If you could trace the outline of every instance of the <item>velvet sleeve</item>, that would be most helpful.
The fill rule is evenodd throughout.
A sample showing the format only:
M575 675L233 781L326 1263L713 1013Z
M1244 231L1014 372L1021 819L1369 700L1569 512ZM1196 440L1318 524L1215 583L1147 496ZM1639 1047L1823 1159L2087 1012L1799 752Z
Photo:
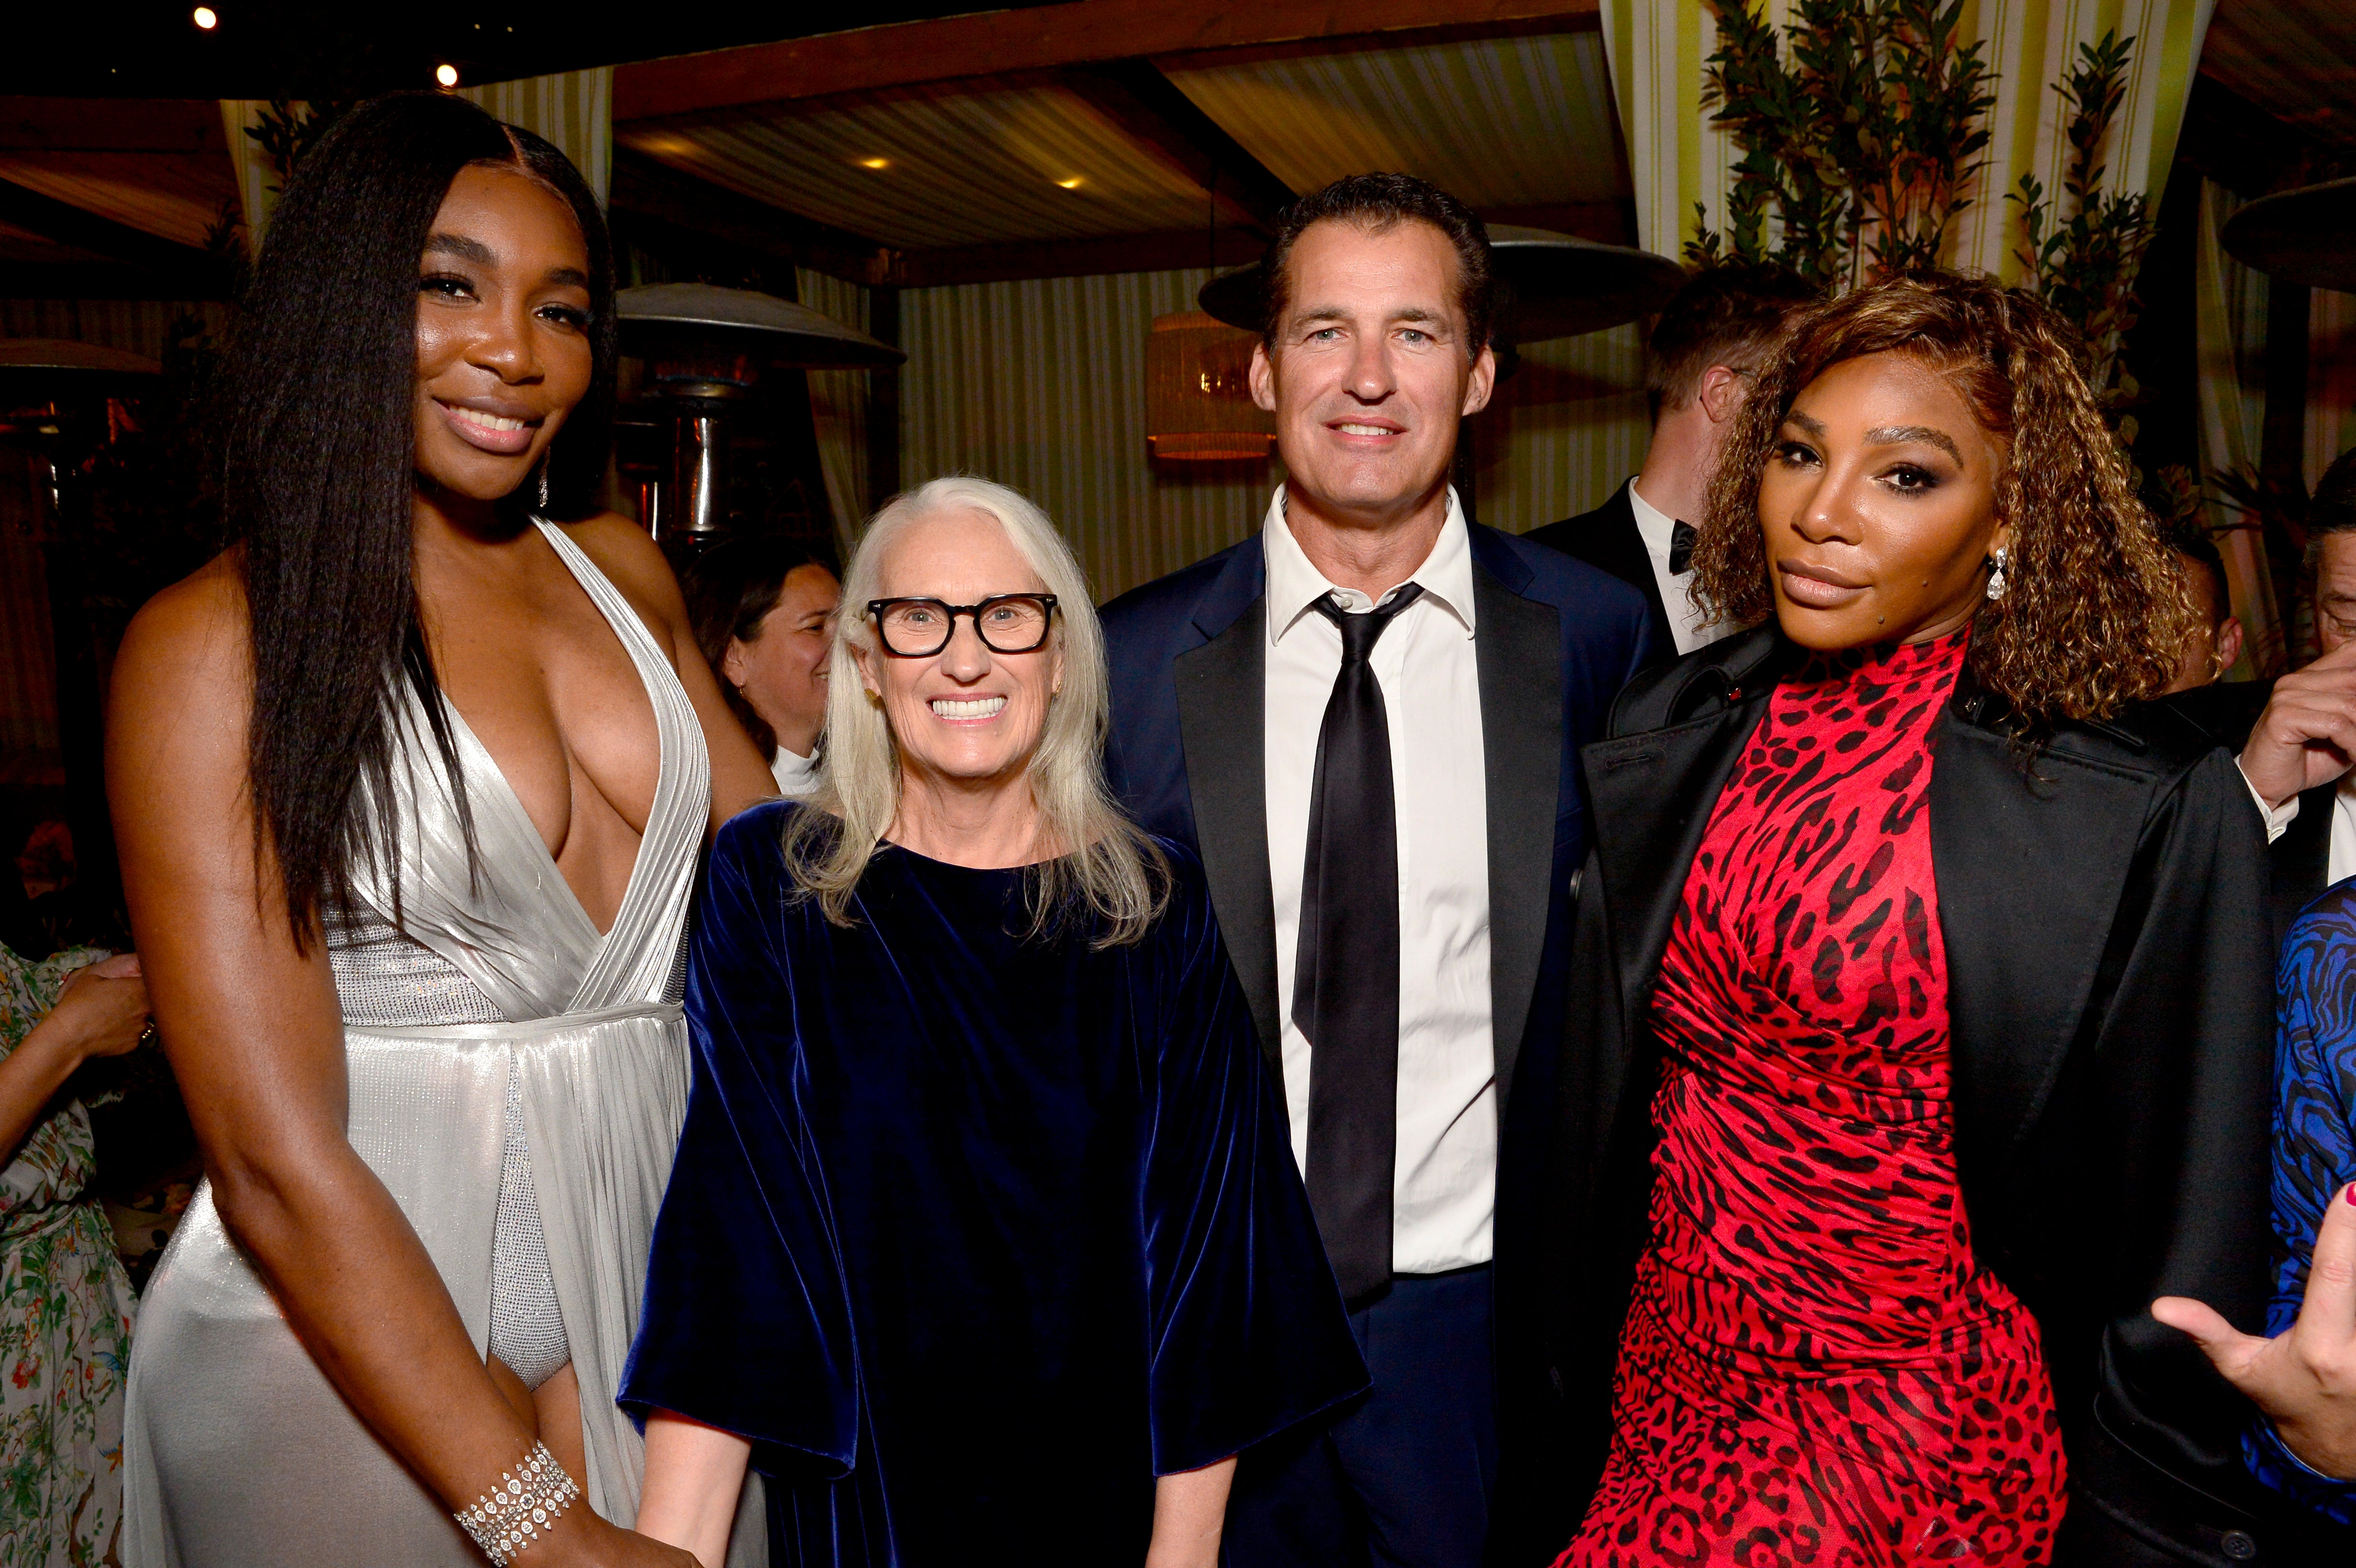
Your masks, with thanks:
M2328 894L2296 922L2285 944L2279 970L2272 1210L2280 1256L2265 1332L2277 1336L2293 1327L2301 1307L2314 1241L2328 1203L2356 1177L2356 888L2344 886ZM2356 1524L2356 1484L2322 1476L2299 1461L2263 1419L2254 1423L2246 1439L2246 1456L2254 1475L2274 1489L2342 1524Z
M787 806L759 807L734 819L718 835L693 930L686 1002L694 1076L678 1155L655 1229L639 1328L618 1398L634 1414L661 1408L736 1434L755 1444L754 1467L772 1472L793 1453L815 1456L839 1474L851 1465L856 1435L856 1391L846 1293L823 1185L798 1102L802 1056L791 1009L794 966L823 957L795 951L803 923L787 911L778 837Z
M1364 1389L1369 1382L1290 1154L1282 1110L1245 999L1214 921L1199 869L1173 846L1180 880L1162 929L1150 941L1159 1029L1141 1202L1151 1340L1150 1399L1154 1471L1165 1476L1214 1463Z

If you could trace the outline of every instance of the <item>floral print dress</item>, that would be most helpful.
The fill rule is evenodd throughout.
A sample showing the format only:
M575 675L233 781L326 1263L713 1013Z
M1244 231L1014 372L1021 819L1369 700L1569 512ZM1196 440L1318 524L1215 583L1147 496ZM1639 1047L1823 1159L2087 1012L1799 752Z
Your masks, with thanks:
M37 1124L0 1175L0 1568L78 1568L112 1563L121 1508L124 1383L135 1302L101 1204L85 1190L96 1169L91 1128L84 1105L70 1099ZM14 1051L53 1006L71 973L106 955L96 949L71 949L35 964L0 945L0 1056Z

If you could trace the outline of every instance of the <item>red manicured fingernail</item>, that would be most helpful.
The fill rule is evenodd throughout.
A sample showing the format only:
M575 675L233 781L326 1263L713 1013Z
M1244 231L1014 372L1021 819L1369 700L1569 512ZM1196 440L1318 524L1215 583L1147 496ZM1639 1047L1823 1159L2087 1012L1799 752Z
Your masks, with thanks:
M2349 1203L2352 1206L2356 1206L2356 1183L2351 1183L2345 1190L2345 1196Z

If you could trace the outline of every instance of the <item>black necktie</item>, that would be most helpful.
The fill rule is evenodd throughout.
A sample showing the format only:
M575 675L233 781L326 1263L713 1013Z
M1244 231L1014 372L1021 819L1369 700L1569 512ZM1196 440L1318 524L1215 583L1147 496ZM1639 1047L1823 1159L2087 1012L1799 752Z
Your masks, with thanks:
M1668 559L1668 571L1671 576L1684 575L1691 570L1691 555L1698 532L1692 525L1682 521L1675 521L1673 527Z
M1354 1302L1387 1285L1391 1277L1400 961L1396 819L1387 709L1369 656L1385 626L1420 594L1420 586L1408 583L1387 604L1368 613L1349 614L1328 595L1313 606L1335 624L1343 639L1342 663L1321 724L1311 798L1291 1017L1312 1045L1306 1190L1344 1297Z

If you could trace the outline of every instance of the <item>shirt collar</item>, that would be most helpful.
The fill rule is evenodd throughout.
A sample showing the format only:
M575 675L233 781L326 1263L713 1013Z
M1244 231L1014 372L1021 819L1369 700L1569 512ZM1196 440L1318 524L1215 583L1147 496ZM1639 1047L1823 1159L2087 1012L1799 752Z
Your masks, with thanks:
M1333 584L1310 560L1292 534L1285 517L1285 487L1277 487L1262 528L1267 574L1268 626L1270 645L1278 644L1327 594L1338 594L1355 609L1365 596ZM1459 623L1468 639L1475 631L1472 568L1469 533L1456 493L1450 487L1444 525L1429 556L1406 581L1420 584L1427 599ZM1381 602L1387 602L1403 583L1386 592Z
M1625 485L1627 496L1639 533L1650 554L1665 562L1671 551L1675 525L1678 520L1650 504L1636 490L1633 476Z

